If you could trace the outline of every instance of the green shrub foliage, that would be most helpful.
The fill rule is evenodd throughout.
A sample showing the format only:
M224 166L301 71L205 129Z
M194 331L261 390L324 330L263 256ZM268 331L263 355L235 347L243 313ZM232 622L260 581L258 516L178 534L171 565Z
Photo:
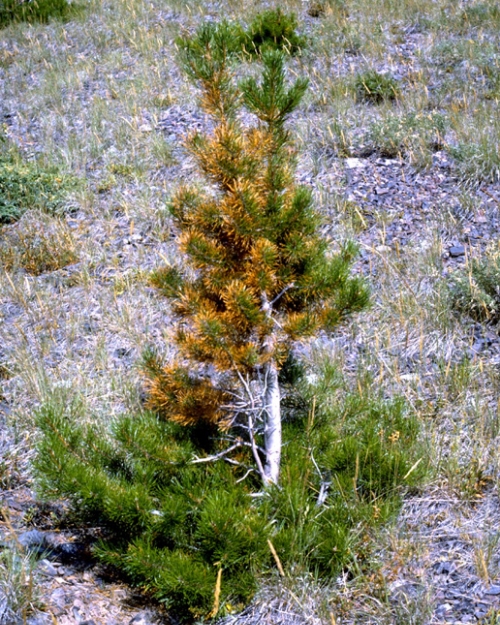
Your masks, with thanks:
M124 573L129 581L162 602L183 622L212 614L218 574L221 569L220 616L228 605L243 607L254 594L259 578L276 568L268 540L273 545L287 574L311 572L322 577L332 577L346 568L361 569L369 552L367 538L370 528L384 521L397 509L403 489L416 484L423 476L417 422L401 399L385 401L368 390L349 391L334 366L326 362L315 384L296 383L284 425L284 455L280 487L259 492L260 482L252 472L242 479L252 462L250 451L240 452L238 466L222 461L207 463L197 461L206 455L206 443L194 428L188 428L158 419L151 413L121 417L108 429L78 425L83 420L78 408L56 401L47 404L37 413L41 434L36 467L44 496L68 498L76 519L101 526L107 535L96 547L96 556ZM223 449L223 442L214 438L211 452Z
M0 0L0 28L4 28L10 24L15 22L46 23L53 19L67 20L76 12L77 6L69 4L66 0L30 0L26 1L18 0Z
M179 37L177 43L187 56L200 57L202 50L202 46L206 45L207 33L223 42L223 54L235 59L242 58L246 59L260 57L265 53L271 51L279 51L285 54L294 55L300 52L307 44L307 38L297 33L298 22L294 13L284 13L281 8L268 10L258 13L246 28L240 23L223 21L214 28L210 25L203 25L193 38ZM219 64L225 59L221 58Z
M279 8L264 11L258 14L251 23L247 30L243 32L241 41L244 47L245 51L253 55L258 55L270 50L280 50L292 55L297 53L306 46L306 37L297 34L296 30L298 25L296 17L294 13L287 14Z
M62 214L69 208L68 197L68 192L76 188L76 179L63 174L55 167L43 167L34 162L24 160L3 142L0 146L0 225L18 220L26 210L35 208L53 214Z

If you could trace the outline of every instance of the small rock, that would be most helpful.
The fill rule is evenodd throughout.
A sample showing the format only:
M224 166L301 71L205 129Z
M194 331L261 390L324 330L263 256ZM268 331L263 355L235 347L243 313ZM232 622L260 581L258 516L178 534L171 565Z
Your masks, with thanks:
M65 612L69 603L71 602L71 597L67 595L64 587L58 587L50 594L51 609L55 614L57 616Z
M489 589L485 591L485 594L488 595L500 595L500 586L498 585L492 585Z
M53 620L51 614L39 613L29 617L26 621L26 625L52 625L54 621Z
M475 615L477 619L481 619L487 616L488 612L489 612L489 608L479 607L474 611L474 615Z
M8 498L4 501L9 509L18 511L22 511L24 510L24 506L22 502L18 501L14 498Z
M85 620L83 618L80 612L80 607L79 609L78 605L74 605L72 609L73 615L77 624L80 625L96 625L95 621L91 619Z
M436 610L436 615L442 616L451 610L453 606L449 603L446 603L439 605Z
M351 169L361 168L365 167L366 163L367 162L363 159L357 158L346 158L345 160L345 164L346 168Z
M40 561L39 565L41 573L50 577L54 577L60 574L59 573L59 572L53 564L46 559L45 559L41 561Z
M119 358L123 358L129 356L132 352L132 350L128 348L124 347L120 347L115 350L115 355Z
M438 563L434 567L436 571L437 574L447 574L451 573L454 568L453 563L449 561L443 561Z
M31 530L22 533L18 536L17 540L20 545L26 549L33 552L38 553L44 552L48 549L49 545L46 535L42 532L38 530Z
M143 125L139 126L139 131L147 133L148 132L152 132L153 129L151 125L147 124L141 124Z
M385 158L379 158L375 161L377 165L388 166L400 166L402 162L397 159Z
M58 545L56 550L58 558L65 564L72 563L75 561L81 562L83 560L88 556L87 551L86 545L84 543L74 542L69 542Z
M478 354L482 352L484 348L484 341L480 340L476 341L475 341L468 351L470 356L473 357Z
M452 258L455 258L460 257L465 255L465 247L461 245L456 245L458 246L454 246L449 249L449 253Z
M150 613L144 611L137 614L129 621L129 625L154 625L154 622Z

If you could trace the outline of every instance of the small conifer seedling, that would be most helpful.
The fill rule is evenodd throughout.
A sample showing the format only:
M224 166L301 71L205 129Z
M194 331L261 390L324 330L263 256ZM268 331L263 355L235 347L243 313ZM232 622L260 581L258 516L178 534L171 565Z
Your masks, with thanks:
M222 429L229 446L212 457L231 460L230 450L237 454L244 447L251 449L256 466L265 485L278 483L281 449L281 423L279 373L295 342L310 337L321 329L331 330L350 314L366 307L369 298L362 279L350 277L350 269L357 250L350 242L334 255L331 243L320 234L321 217L313 207L311 190L294 182L295 154L286 122L299 105L308 85L302 78L287 86L283 52L270 50L262 55L263 73L260 81L250 78L236 86L229 62L232 39L227 24L203 26L193 38L180 40L182 66L201 90L200 104L215 124L212 134L192 133L184 142L213 191L207 194L195 186L182 186L171 201L171 211L178 235L181 262L157 270L153 281L170 300L177 319L177 358L165 367L149 358L149 406L182 425L202 427L207 435ZM238 114L243 106L258 120L254 126L244 126Z
M243 46L248 53L252 55L259 55L270 50L280 50L292 55L297 54L306 44L306 38L296 33L297 25L297 19L294 13L288 14L278 8L264 11L256 15L248 28L244 33L242 39Z

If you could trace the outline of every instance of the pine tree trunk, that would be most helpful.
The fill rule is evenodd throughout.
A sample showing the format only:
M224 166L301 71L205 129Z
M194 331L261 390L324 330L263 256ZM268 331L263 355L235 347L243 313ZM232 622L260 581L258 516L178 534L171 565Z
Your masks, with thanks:
M278 368L274 356L276 336L271 332L263 341L263 353L271 356L264 366L264 376L263 405L265 413L264 432L264 445L266 458L263 478L266 485L278 483L280 467L282 436L280 399L280 393L278 375ZM272 320L272 305L269 301L267 293L263 292L261 296L262 302L262 309L268 318Z
M265 376L266 384L264 392L264 402L266 413L264 432L264 444L266 456L266 461L264 469L264 478L267 484L277 484L279 476L282 440L281 425L280 394L278 379L278 370L275 362L272 360L265 365Z

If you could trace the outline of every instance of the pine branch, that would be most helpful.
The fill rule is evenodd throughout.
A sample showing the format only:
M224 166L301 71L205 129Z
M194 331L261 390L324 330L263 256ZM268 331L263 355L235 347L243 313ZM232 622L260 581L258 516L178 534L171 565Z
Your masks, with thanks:
M228 448L222 451L217 454L212 455L201 458L195 457L191 462L191 464L198 464L210 462L214 462L221 459L226 459L225 457L234 450L242 447L244 443L242 442L237 442Z

